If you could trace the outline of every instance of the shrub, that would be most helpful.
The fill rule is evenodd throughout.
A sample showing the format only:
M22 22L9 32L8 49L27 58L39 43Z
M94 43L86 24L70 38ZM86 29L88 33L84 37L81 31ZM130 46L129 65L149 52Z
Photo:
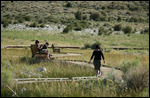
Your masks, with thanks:
M149 28L147 28L143 30L142 29L141 34L149 34Z
M25 16L23 18L27 21L29 21L33 18L30 16Z
M105 30L105 28L104 27L100 27L98 31L98 35L100 35L104 34Z
M101 13L95 12L90 15L90 19L97 20L101 19L100 18L100 14Z
M107 13L105 11L101 11L101 13L103 16L107 16Z
M12 21L9 19L5 18L1 18L1 24L10 24Z
M44 23L44 20L42 19L41 18L38 22L39 24Z
M102 10L105 10L106 8L106 6L104 6L103 5Z
M102 44L98 41L94 42L93 44L85 43L84 45L84 49L89 49L87 48L96 49L96 45L99 44L100 45Z
M81 31L82 29L82 27L80 26L77 27L73 30L77 31Z
M91 47L91 45L89 43L85 43L84 45L84 49L92 48Z
M19 22L15 20L14 19L13 24L17 24Z
M66 26L67 27L63 29L63 33L67 33L73 29L74 25L72 24L70 24Z
M41 24L40 27L43 28L45 27L45 24Z
M86 21L84 20L80 22L80 23L83 29L84 28L88 28L90 24Z
M133 67L137 67L138 65L138 61L136 59L135 61L129 62L122 62L121 66L120 70L121 68L121 72L122 70L124 74L125 73L127 72L129 68Z
M129 22L138 22L138 17L131 17L129 20Z
M2 16L8 19L12 19L12 16L9 14L5 14L7 15Z
M81 17L83 18L81 19L86 20L87 19L87 15L85 15Z
M30 23L29 27L38 27L38 24L35 22L31 24Z
M78 11L74 14L76 19L78 20L82 20L82 12L80 11Z
M67 7L72 7L72 5L69 1L66 6Z
M124 27L126 28L123 28L124 33L126 34L130 34L132 31L132 27L128 26Z
M10 24L7 22L5 22L3 25L4 29L5 28Z
M13 76L11 71L7 69L3 70L2 69L1 76L1 87L5 87L6 85L13 86L13 82L14 83L12 79L13 79Z
M47 20L47 22L51 22L56 23L60 22L60 20L53 16L47 16L47 18L46 16L44 20Z
M18 21L19 23L23 23L25 20L23 18L19 18Z
M69 27L68 29L67 27L63 29L63 33L68 33L69 31Z
M124 76L124 80L126 81L128 89L135 90L133 91L139 92L143 91L145 88L149 87L149 70L148 70L142 66L137 66L139 67L133 67L129 68Z
M119 22L123 19L119 16L117 20Z
M57 28L60 29L62 27L58 26Z
M95 42L91 45L91 49L96 49L96 45L99 44L100 45L102 44L98 41Z
M121 31L122 29L122 25L120 24L118 24L114 26L114 31Z
M101 16L98 18L102 21L107 21L108 19L108 17L106 16Z

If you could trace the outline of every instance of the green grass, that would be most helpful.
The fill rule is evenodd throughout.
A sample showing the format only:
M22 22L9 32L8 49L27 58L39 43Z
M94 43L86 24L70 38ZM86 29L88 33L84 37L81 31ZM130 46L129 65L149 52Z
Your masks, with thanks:
M2 71L8 70L10 74L8 74L8 77L4 79L7 81L7 85L12 85L10 86L17 94L17 96L22 97L133 97L138 96L136 97L145 96L149 96L148 89L146 89L140 93L137 93L133 91L126 91L118 90L118 85L111 82L106 85L103 84L103 81L97 80L82 81L76 82L61 82L43 83L21 84L17 85L12 83L14 82L10 82L10 79L15 78L29 78L31 77L36 78L40 77L45 78L58 77L56 78L65 77L69 77L87 76L91 76L95 75L95 73L94 69L86 67L81 67L68 64L47 62L36 63L30 65L31 54L31 50L28 48L24 48L26 49L1 49L1 67ZM147 56L135 55L126 55L122 54L125 52L115 51L117 50L112 50L109 52L104 52L104 53L106 60L106 64L113 66L121 66L121 65L123 61L128 63L130 61L134 61L134 60L138 61L140 65L144 66L149 69L149 57ZM59 59L67 59L84 60L88 61L92 53L92 50L88 49L84 50L76 49L61 49L61 52L67 52L80 53L84 54L82 55L83 56L58 58ZM2 96L9 97L8 96L12 97L13 93L6 87L4 82L2 81L1 86L2 84L2 86L1 90ZM30 77L28 72L35 73L35 68L36 69L41 67L44 67L48 70L45 72L36 72L38 75L36 76L32 75ZM2 77L4 78L4 72L1 72ZM21 91L24 87L26 91L21 92ZM22 57L12 57L14 56L24 56ZM12 68L7 65L10 65L14 68ZM43 75L41 77L40 74L41 74ZM27 74L22 74L25 73ZM108 94L109 91L109 96Z
M103 84L103 81L97 80L84 81L74 82L61 82L43 83L21 84L17 85L10 81L10 79L15 78L36 78L40 77L45 78L55 78L68 77L91 76L95 75L94 69L87 67L81 67L70 64L51 62L32 63L31 52L30 48L25 48L21 49L1 49L1 67L2 71L1 74L2 78L1 89L2 96L7 97L9 96L12 97L13 93L5 86L8 85L16 92L18 96L23 97L81 97L134 97L149 96L149 87L145 89L139 93L132 91L126 91L118 90L118 85L111 82L106 85ZM57 45L79 46L83 47L85 43L93 43L98 41L102 44L102 48L117 47L142 47L144 48L149 46L149 35L141 35L131 34L130 36L124 35L119 34L119 35L102 36L80 35L74 34L71 32L65 35L61 34L49 34L45 31L24 31L26 30L18 31L2 30L1 35L1 45L27 45L34 44L34 42L37 38L42 44L47 41L51 44L53 43ZM131 64L137 64L133 61L138 61L138 65L142 66L146 69L150 68L149 67L149 50L116 50L110 49L108 53L104 51L106 65L117 67L121 67L122 65ZM82 53L82 56L61 57L57 59L65 60L80 60L89 61L92 54L93 50L89 49L61 49L61 53L67 52L78 53ZM44 67L48 70L45 72L36 72L35 70L40 67ZM27 91L21 92L22 87ZM52 49L49 49L51 53L52 53ZM137 55L130 55L135 54ZM28 74L33 73L30 75ZM36 75L33 74L36 73Z
M149 35L142 34L132 34L129 36L120 34L118 35L103 36L105 35L100 36L82 35L78 35L70 32L69 34L47 34L49 33L45 31L41 31L39 30L35 31L21 30L23 31L10 30L4 31L6 30L2 30L1 35L2 40L1 41L1 45L10 45L15 44L13 45L19 44L30 45L30 44L35 42L32 42L38 39L41 43L43 43L47 41L51 44L54 43L57 45L70 45L79 46L83 47L85 43L87 43L91 44L97 41L100 41L98 42L102 43L102 47L106 48L111 47L139 47L148 48L149 44Z
M6 65L11 65L13 67L12 71L18 75L14 78L26 78L33 77L31 78L38 77L38 75L36 76L32 75L32 74L36 73L37 74L42 74L41 78L52 78L65 77L69 77L86 76L91 76L95 75L94 69L88 68L89 67L80 66L82 67L78 66L72 65L59 62L58 63L54 62L47 62L35 63L35 64L30 61L32 61L31 56L30 50L28 49L19 49L15 50L13 49L3 50L2 48L2 56L1 61L2 59L1 65L2 63L2 68L9 67ZM45 67L47 71L43 73L44 72L36 72L35 70L41 67ZM32 76L29 76L29 72L33 73L30 75ZM19 57L20 56L22 57Z

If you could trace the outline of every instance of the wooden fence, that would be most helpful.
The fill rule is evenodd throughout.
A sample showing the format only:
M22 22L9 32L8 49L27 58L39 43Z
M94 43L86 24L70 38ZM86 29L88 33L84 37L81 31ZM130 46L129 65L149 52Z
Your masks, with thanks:
M110 49L119 50L125 50L129 49L138 50L149 50L149 48L133 47L111 47L109 48L104 48L104 50ZM4 45L6 46L1 46L1 48L23 48L30 47L30 45ZM55 48L71 48L80 49L83 47L73 46L55 46ZM53 48L50 46L48 46L48 48Z

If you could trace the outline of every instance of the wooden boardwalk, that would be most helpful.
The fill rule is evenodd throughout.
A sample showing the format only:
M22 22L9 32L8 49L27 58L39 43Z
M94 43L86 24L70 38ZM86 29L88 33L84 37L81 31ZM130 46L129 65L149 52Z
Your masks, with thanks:
M103 48L107 50L108 49L121 50L133 49L134 50L149 50L149 48L135 47L112 47L108 48ZM4 45L6 46L2 45L1 44L1 48L21 48L30 47L30 45ZM83 47L73 46L55 46L55 48L71 48L80 49ZM48 46L48 48L53 48L50 46Z

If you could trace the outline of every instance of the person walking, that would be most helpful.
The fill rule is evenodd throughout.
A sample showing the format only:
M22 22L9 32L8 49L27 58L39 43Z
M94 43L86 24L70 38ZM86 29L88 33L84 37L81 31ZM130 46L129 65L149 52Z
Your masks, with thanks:
M100 69L101 65L101 56L103 59L104 64L105 62L105 60L104 55L101 48L100 47L98 43L96 46L96 49L94 50L89 62L90 64L91 62L91 61L93 58L94 56L94 63L93 61L95 72L96 70L96 76L98 79L98 75L101 75Z

